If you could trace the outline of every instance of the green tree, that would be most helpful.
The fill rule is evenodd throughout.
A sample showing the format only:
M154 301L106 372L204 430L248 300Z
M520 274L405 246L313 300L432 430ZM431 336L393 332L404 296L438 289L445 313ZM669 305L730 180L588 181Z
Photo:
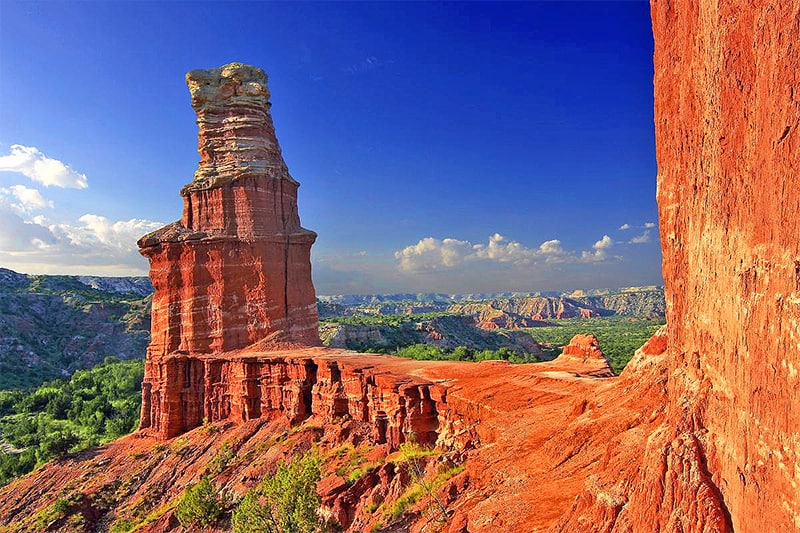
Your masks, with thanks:
M40 463L48 460L54 457L59 457L64 455L70 451L81 439L71 431L64 431L55 433L47 436L41 443L37 452L37 458Z
M199 482L187 488L184 492L176 508L175 515L182 527L206 527L214 525L221 519L224 509L224 501L207 477L203 477Z
M232 524L236 533L254 532L275 533L313 533L321 530L321 525L317 514L321 501L316 488L321 478L320 467L320 459L317 453L310 452L299 458L295 458L289 463L281 462L274 476L267 478L258 486L247 494L235 511L232 518Z
M274 518L272 516L270 507L262 503L259 495L259 491L255 489L250 489L232 514L231 522L234 533L272 533L278 531Z

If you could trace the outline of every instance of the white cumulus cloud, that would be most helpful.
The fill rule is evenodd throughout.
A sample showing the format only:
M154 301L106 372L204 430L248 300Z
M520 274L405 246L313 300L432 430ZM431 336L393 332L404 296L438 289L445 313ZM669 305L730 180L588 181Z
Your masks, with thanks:
M581 262L600 262L608 259L608 250L614 246L614 242L609 235L605 235L592 246L594 251L585 251L581 253Z
M82 189L89 187L86 175L74 170L59 160L48 157L36 148L15 144L10 146L10 154L0 157L0 171L20 173L35 182L48 186Z
M653 228L657 225L653 222L647 222L644 224L644 228Z
M125 221L112 221L105 217L93 214L85 214L78 219L78 224L56 224L50 226L50 230L64 243L69 243L69 246L79 250L101 250L110 255L122 255L136 251L138 238L161 227L162 223L139 219L132 219Z
M622 230L626 230L631 229L632 226L630 224L626 223L624 223L617 229Z
M13 185L8 188L0 188L0 201L6 202L14 211L22 213L28 213L47 208L54 208L53 202L44 198L38 190L26 187L23 185Z
M466 256L472 253L472 245L468 242L450 238L440 239L428 237L420 240L417 244L408 246L402 250L394 253L395 258L399 260L399 266L401 270L409 272L425 270L434 270L442 268L451 268L460 265Z
M539 247L540 253L551 256L562 256L566 254L565 250L561 247L561 241L556 239L543 242Z
M469 263L479 262L496 263L508 263L516 266L540 263L563 263L580 261L576 253L565 250L558 239L547 240L536 247L528 247L521 243L495 232L488 240L487 244L473 244L467 241L450 238L440 239L431 237L423 238L417 243L394 253L395 258L399 261L400 270L406 272L414 272L450 269Z
M17 212L7 203L0 202L0 262L3 266L24 272L37 273L118 275L142 274L146 272L146 262L138 253L137 238L162 226L160 222L137 219L114 221L102 216L91 214L82 215L77 221L55 223L41 215L31 216L27 213Z
M46 227L31 221L26 221L19 215L4 205L0 205L0 251L7 252L35 252L52 245L56 244L57 240L50 230Z
M643 233L632 238L628 242L631 244L641 244L646 243L650 241L650 229L645 229Z
M611 248L614 244L614 242L609 235L605 235L592 246L596 250L606 249Z

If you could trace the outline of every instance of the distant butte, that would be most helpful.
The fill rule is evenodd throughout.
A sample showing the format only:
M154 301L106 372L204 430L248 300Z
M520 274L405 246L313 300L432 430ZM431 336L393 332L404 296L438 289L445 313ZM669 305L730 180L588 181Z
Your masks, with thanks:
M147 359L141 430L94 451L61 458L0 489L0 525L11 531L59 531L78 513L84 531L98 530L116 520L141 521L141 532L180 530L172 509L186 486L212 471L216 488L240 494L274 471L278 461L317 446L324 452L321 512L347 531L429 531L433 522L447 533L575 532L622 533L786 533L800 530L800 192L796 187L800 168L800 102L796 89L800 60L800 5L793 2L724 3L710 0L652 0L659 211L668 323L639 350L620 376L612 376L593 336L577 336L555 361L528 365L416 361L318 347L308 253L314 235L298 226L295 183L286 172L270 120L265 75L257 68L234 64L210 71L194 71L187 76L200 128L201 162L194 181L183 190L185 208L182 220L142 239L142 252L151 260L154 287L153 336ZM393 517L381 510L404 495L411 479L394 452L413 433L420 443L437 447L428 480L444 469L454 474L436 490L438 508L426 496ZM358 449L373 466L350 479L336 454ZM40 522L62 497L68 510L45 526Z

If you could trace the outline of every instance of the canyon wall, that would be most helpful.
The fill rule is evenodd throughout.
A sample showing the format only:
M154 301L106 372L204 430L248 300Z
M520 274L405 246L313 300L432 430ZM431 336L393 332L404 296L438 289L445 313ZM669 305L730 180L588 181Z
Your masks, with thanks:
M646 438L640 466L613 465L591 483L595 486L616 486L619 497L588 487L555 530L563 532L590 522L594 531L785 532L800 530L800 257L800 193L796 188L800 165L800 94L796 90L800 65L800 4L796 3L651 0L655 45L655 115L658 165L658 198L667 312L667 358L658 363L666 367L665 421ZM633 360L621 377L623 381L644 378L646 366ZM610 448L612 458L622 449Z
M669 415L682 448L706 453L700 471L707 469L730 516L724 518L737 532L800 530L800 282L800 193L797 188L800 161L800 93L797 89L800 69L800 3L757 1L743 5L737 2L653 0L652 11L655 40L655 110L658 164L658 199L668 315L670 356Z

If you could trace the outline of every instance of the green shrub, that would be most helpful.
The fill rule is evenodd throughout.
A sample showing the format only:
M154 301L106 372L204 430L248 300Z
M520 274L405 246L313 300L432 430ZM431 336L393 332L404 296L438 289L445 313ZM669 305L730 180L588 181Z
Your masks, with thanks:
M267 478L254 489L248 492L235 511L231 521L236 533L254 532L279 533L313 533L321 528L317 512L321 503L316 487L321 478L319 456L313 451L302 457L295 458L289 463L281 462L274 476Z
M60 457L68 453L75 445L79 443L80 438L69 430L68 431L55 433L47 436L41 441L39 449L37 453L37 458L41 464L54 457Z
M224 501L207 477L203 477L199 482L187 488L184 492L176 508L175 515L181 525L185 527L207 527L215 524L222 518L224 507Z
M271 514L269 506L262 504L257 490L251 489L246 494L233 513L231 521L234 533L272 533L278 530L274 519Z

